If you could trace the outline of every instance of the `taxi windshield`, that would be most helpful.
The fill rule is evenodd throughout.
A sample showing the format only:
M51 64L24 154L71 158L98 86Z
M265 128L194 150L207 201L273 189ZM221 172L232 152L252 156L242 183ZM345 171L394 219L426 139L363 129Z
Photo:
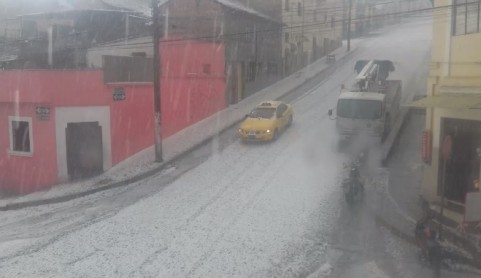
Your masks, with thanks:
M270 119L274 116L276 109L274 108L254 108L256 109L252 110L248 116L250 118L257 118Z

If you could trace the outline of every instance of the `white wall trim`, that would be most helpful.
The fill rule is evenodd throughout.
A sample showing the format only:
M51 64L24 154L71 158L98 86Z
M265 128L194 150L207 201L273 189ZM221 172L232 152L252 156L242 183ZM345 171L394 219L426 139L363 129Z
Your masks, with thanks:
M32 122L32 118L30 117L10 116L8 117L9 135L9 148L7 151L9 155L19 156L23 156L32 157L34 152L33 133ZM28 122L29 126L29 135L30 151L28 152L15 151L13 147L13 136L12 132L13 128L12 122L15 121L21 121Z
M111 168L112 164L111 136L110 113L110 107L106 106L92 106L90 107L59 107L55 108L56 126L57 165L58 173L58 182L64 182L69 180L67 164L66 143L66 130L68 123L94 122L98 122L102 129L103 166L104 170L105 171Z

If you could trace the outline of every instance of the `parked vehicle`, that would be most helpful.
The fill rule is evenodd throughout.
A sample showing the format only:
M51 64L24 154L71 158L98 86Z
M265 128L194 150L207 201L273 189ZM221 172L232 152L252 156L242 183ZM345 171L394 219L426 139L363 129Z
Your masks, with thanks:
M347 140L359 134L364 134L368 136L377 138L381 141L389 134L391 127L397 116L399 109L401 97L401 80L386 80L390 72L394 71L394 66L392 62L388 60L375 60L367 61L361 60L356 63L355 68L358 73L354 85L348 90L343 89L338 98L336 113L336 127L341 141ZM333 113L332 109L328 113L331 117Z

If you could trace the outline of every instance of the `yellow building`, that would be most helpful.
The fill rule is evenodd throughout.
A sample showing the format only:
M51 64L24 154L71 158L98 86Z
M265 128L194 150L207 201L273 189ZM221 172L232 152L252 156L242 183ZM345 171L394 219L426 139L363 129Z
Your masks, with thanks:
M434 0L432 58L428 83L427 97L413 103L413 106L426 108L426 129L423 138L423 155L425 162L422 192L423 197L434 207L439 208L444 184L446 216L458 222L463 221L467 193L477 192L476 182L480 177L479 151L481 147L481 33L480 0ZM451 155L444 164L443 154L443 143L446 137L451 137Z
M282 0L282 20L284 25L283 34L283 53L285 69L285 73L290 73L303 67L322 57L341 46L342 42L342 31L343 9L344 1L328 0Z

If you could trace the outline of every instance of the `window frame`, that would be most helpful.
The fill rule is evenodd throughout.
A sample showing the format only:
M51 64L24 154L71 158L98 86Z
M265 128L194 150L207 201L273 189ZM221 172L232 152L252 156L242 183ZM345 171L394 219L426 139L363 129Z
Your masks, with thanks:
M481 32L480 20L481 6L481 0L453 0L453 6L451 14L452 15L451 28L451 36L459 36L473 34ZM468 12L468 7L476 7L476 12L477 22L474 31L468 31L468 15L473 15ZM459 11L460 9L463 9L460 14ZM457 17L461 15L463 17Z
M9 145L8 154L11 155L17 156L32 157L34 152L33 136L32 117L13 116L9 116L8 118L9 136ZM29 137L29 143L30 151L28 152L18 151L14 150L14 145L13 124L14 120L16 122L26 122L28 123Z
M473 2L468 2L469 0L467 0L466 3L465 26L465 34L472 34L479 33L479 0L477 1L471 0ZM475 16L475 19L472 17ZM475 8L473 9L470 8Z

